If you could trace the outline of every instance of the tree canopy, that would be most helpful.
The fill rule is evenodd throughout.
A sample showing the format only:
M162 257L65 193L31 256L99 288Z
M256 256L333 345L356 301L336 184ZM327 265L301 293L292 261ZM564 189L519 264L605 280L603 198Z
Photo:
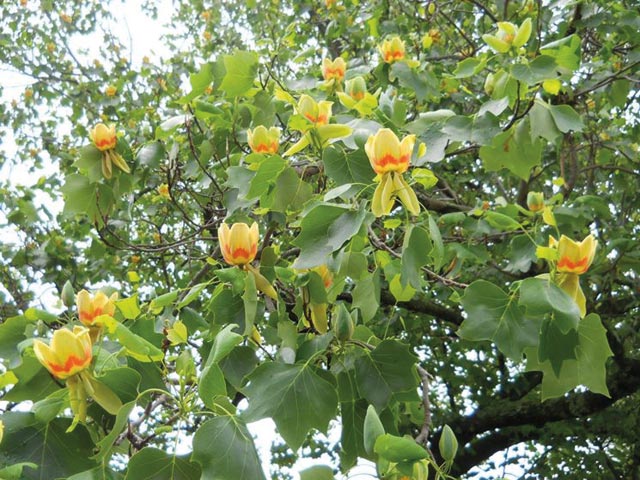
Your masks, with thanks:
M548 1L271 0L174 2L159 54L136 52L130 38L115 31L126 7L117 2L24 0L0 3L2 67L24 84L0 83L1 168L0 173L0 360L0 477L8 479L193 479L344 478L358 462L369 461L371 477L390 479L500 478L640 479L639 144L640 9L637 2L620 0ZM263 418L273 419L278 433L268 460L260 457L248 425ZM158 2L140 2L149 25L128 25L135 30L158 28ZM314 464L298 473L292 467L300 457Z

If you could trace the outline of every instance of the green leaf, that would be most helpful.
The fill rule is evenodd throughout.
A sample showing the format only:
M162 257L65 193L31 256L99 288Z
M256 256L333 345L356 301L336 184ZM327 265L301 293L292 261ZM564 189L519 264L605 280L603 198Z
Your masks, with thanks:
M80 213L86 214L93 221L99 221L103 215L110 213L113 203L113 192L111 188L104 184L92 184L87 177L77 174L73 174L66 177L65 182L61 189L65 199L64 213L70 215ZM100 199L98 205L98 194Z
M577 331L572 329L565 333L561 332L556 323L551 317L546 317L542 323L538 353L538 360L541 362L549 361L556 376L559 375L563 362L567 360L572 360L576 358L575 347L578 345L579 339Z
M0 477L4 480L21 480L30 477L25 473L27 472L23 473L25 468L35 469L39 468L35 463L29 462L19 462L21 463L16 463L1 469L0 470Z
M301 232L292 242L302 250L293 267L297 269L311 268L327 262L327 257L358 233L366 215L366 210L354 211L348 208L335 205L321 204L309 211L301 221Z
M162 450L150 447L145 447L130 458L127 465L127 472L124 480L190 480L200 477L200 468L183 457L169 454Z
M449 136L450 140L464 142L470 141L482 145L490 145L495 136L501 133L502 129L496 116L492 112L487 112L481 115L465 116L455 116L449 119L442 130L443 133Z
M43 399L60 388L52 378L48 372L33 355L24 354L22 364L12 370L18 381L9 391L3 395L2 400L5 401L18 402L27 400L36 401Z
M394 436L395 435L385 434L378 437L375 443L374 449L377 454L390 462L398 463L405 462L413 462L424 459L428 457L428 452L411 438Z
M78 160L75 162L75 166L85 175L86 175L91 183L99 182L103 178L102 169L102 161L103 153L92 144L89 144L80 149Z
M253 87L254 80L256 76L258 67L258 56L255 52L237 51L232 55L223 55L223 61L226 72L222 82L219 88L223 91L230 97L236 97L244 94Z
M123 324L112 319L105 322L109 331L110 335L114 335L127 354L139 361L143 362L160 361L164 356L163 351L144 338L132 332Z
M179 290L174 290L167 293L158 296L151 300L149 307L150 310L156 310L158 311L168 306L173 304L178 297L179 293Z
M631 89L631 83L626 79L620 79L611 83L610 90L611 105L622 108L626 104L627 98Z
M25 317L21 315L20 316L10 317L0 324L0 356L6 363L9 368L17 366L20 362L21 358L21 354L16 346L26 338L25 330L30 321Z
M193 451L192 460L200 464L202 468L202 478L209 480L236 480L241 479L266 480L261 465L253 440L243 421L235 416L218 416L202 424L195 434L193 440Z
M373 180L375 174L366 155L362 149L360 149L348 152L335 146L331 146L323 150L323 161L326 175L335 181L337 185L354 184L369 185Z
M544 55L550 56L554 58L560 70L564 73L573 73L580 67L581 57L581 40L579 36L575 34L555 41L541 47L540 52Z
M532 138L539 137L544 138L550 142L554 142L561 134L560 130L556 126L555 122L547 105L539 100L536 100L528 115L530 121Z
M77 428L71 436L65 432L71 423L71 419L55 419L48 423L43 424L38 422L33 413L13 412L7 412L2 415L2 420L4 424L4 437L0 445L0 465L7 466L24 462L32 463L37 466L37 470L29 468L23 470L22 479L65 478L93 467L97 465L90 459L94 445L90 436L85 429Z
M367 272L357 282L352 294L353 298L353 308L359 308L365 323L372 319L376 314L378 310L380 302L380 282L378 270L376 270L370 274Z
M276 181L273 193L272 203L269 205L264 205L261 200L261 205L269 208L270 210L285 213L292 211L296 212L302 209L304 205L313 195L313 189L311 185L300 178L294 168L288 167L281 172Z
M153 141L141 147L138 151L136 157L136 163L147 166L153 169L159 168L160 165L166 154L164 144L158 141Z
M540 321L525 317L523 309L518 308L515 294L508 295L496 285L484 280L477 280L467 287L461 299L461 303L467 315L457 333L462 338L473 341L490 340L494 342L500 351L515 361L521 360L523 351L527 346L538 346Z
M312 427L325 432L331 419L335 416L338 400L333 377L307 363L294 365L275 362L266 362L259 366L249 377L249 383L243 390L249 401L249 407L243 414L249 422L268 417L273 418L279 432L289 446L294 450L299 449Z
M541 393L543 401L550 398L560 397L577 386L584 385L592 392L602 394L609 397L609 393L606 383L606 359L613 355L608 343L605 330L598 315L590 314L581 320L578 330L578 344L575 348L576 359L563 361L559 375L555 374L549 361L540 362L535 348L529 348L526 352L527 360L526 371L543 371L543 376Z
M541 140L537 138L533 141L531 138L529 124L529 120L523 120L516 126L496 136L493 140L490 146L485 146L481 147L479 153L486 170L491 171L497 171L503 168L506 168L524 180L528 180L531 169L541 163L541 156L543 144Z
M206 362L206 366L216 363L218 363L223 359L238 345L242 342L243 338L242 336L232 331L234 329L238 327L234 323L226 326L216 334L209 356Z
M254 275L250 272L246 272L245 281L245 288L242 296L245 316L244 317L244 326L243 335L249 335L251 332L256 318L258 303L258 294Z
M422 275L421 268L429 263L429 252L433 249L433 245L427 231L420 227L409 225L406 230L402 252L402 265L401 282L403 286L408 284L417 290L422 288Z
M430 252L429 255L432 260L434 270L438 271L441 269L444 259L445 252L444 251L444 245L439 228L433 216L429 216L429 232L433 247Z
M97 453L90 458L104 462L108 461L113 451L115 442L129 420L129 416L137 404L132 400L131 402L124 404L117 413L115 421L108 434L99 441L96 445L97 449Z
M486 65L486 59L479 59L470 57L463 60L459 62L455 69L453 73L455 78L466 78L474 75L478 73L483 70Z
M208 281L197 284L190 288L189 292L185 295L183 299L177 304L176 308L181 309L188 305L197 299L206 286L207 286L211 283Z
M198 387L198 394L206 406L211 409L214 409L214 398L217 396L226 396L227 394L225 379L222 371L217 364L214 363L203 368Z
M356 381L360 394L380 412L389 405L394 395L415 390L419 384L415 366L417 358L409 352L409 346L394 340L384 340L372 351L363 351L364 354L356 359L355 364Z
M247 199L251 199L259 197L266 193L271 185L275 184L277 178L287 165L287 162L279 156L275 155L272 155L261 163L260 164L257 171L250 184L249 190L246 196Z
M406 87L410 91L414 93L418 101L421 102L426 98L429 93L430 87L425 74L422 72L418 72L410 67L404 62L394 62L391 66L390 72L391 76L397 77L401 86Z
M571 106L565 105L549 105L549 111L559 131L565 133L571 131L579 132L584 129L584 125L579 115Z
M138 296L139 295L135 294L130 297L125 299L119 300L116 302L116 306L127 320L132 320L136 319L141 312L138 303Z
M532 61L528 63L524 63L516 64L511 67L511 75L515 78L530 86L548 79L556 77L557 66L556 61L552 56L544 55L540 55Z
M315 465L299 472L300 474L300 480L333 480L335 479L332 468L328 466L322 465Z
M528 316L543 316L547 314L552 314L555 322L562 333L566 333L571 329L577 329L580 319L580 312L578 307L574 300L562 289L548 280L539 278L527 278L522 283L520 289L520 298L519 305L525 308Z
M487 211L483 217L487 222L490 226L498 230L507 232L517 230L522 228L519 222L507 215L498 212L492 211Z

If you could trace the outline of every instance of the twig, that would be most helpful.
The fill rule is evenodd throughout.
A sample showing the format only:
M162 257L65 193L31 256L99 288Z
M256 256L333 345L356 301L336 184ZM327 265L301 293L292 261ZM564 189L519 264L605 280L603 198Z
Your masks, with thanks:
M428 371L419 365L417 365L417 371L421 378L422 386L422 402L424 409L424 420L419 434L415 439L416 443L424 445L429 452L428 441L431 423L431 407L429 397L431 376Z

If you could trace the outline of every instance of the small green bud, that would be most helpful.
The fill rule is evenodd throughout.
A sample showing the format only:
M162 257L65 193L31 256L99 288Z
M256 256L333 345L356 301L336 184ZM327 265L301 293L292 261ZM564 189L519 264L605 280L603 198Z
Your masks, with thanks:
M75 293L71 283L68 279L64 285L62 289L61 295L61 299L64 305L69 308L75 304Z
M458 442L455 435L452 430L448 425L444 425L444 426L439 442L439 447L440 453L443 459L448 463L452 463L454 459L457 452L458 446Z

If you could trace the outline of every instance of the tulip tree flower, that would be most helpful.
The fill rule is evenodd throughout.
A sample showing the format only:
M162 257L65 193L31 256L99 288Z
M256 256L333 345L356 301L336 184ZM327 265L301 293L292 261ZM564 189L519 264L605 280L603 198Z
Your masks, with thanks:
M120 154L115 151L117 142L117 138L115 126L107 126L102 123L98 123L90 132L90 138L96 148L102 152L102 173L106 179L112 178L112 165L116 166L126 173L130 173L130 169Z
M303 124L291 128L301 131L303 134L302 138L287 150L283 156L289 156L299 152L312 143L320 149L325 147L331 140L345 137L351 134L352 129L346 125L329 123L331 117L333 102L327 101L316 102L310 95L302 94L296 107L297 114L306 120L301 122Z
M556 264L557 280L558 285L573 298L580 310L581 317L586 316L586 299L579 283L579 275L584 274L588 269L593 261L597 245L597 240L591 235L587 236L583 241L578 243L562 234L559 241L551 236L549 239L549 246L557 251L557 260Z
M234 266L238 266L252 274L254 278L256 288L272 298L277 299L277 293L273 287L269 282L251 263L255 258L258 249L259 235L258 225L254 222L250 227L244 223L235 223L230 227L224 223L218 228L218 238L220 243L220 247L223 257L228 264Z
M379 183L374 193L372 201L372 212L378 217L389 214L397 197L405 207L415 216L419 213L420 207L415 193L405 180L402 174L407 171L416 139L415 135L408 135L401 142L392 130L384 128L379 130L376 134L369 137L365 145L365 151L373 169L378 175Z
M405 59L405 44L403 40L398 36L394 36L389 39L384 40L378 47L383 60L386 63L392 63L401 60Z
M325 81L325 86L332 86L335 84L340 84L344 79L347 65L344 59L339 57L332 61L328 58L323 58L322 70L322 74Z
M345 92L336 92L341 104L347 108L357 110L362 116L370 115L378 105L376 95L371 94L367 91L367 87L364 79L360 75L346 82L345 88Z
M115 302L118 298L118 293L114 292L109 298L103 292L99 291L92 297L87 290L81 290L76 297L76 304L78 311L78 317L81 323L90 329L90 334L91 340L95 342L101 333L104 322L104 316L109 317L113 317L115 310Z
M530 37L532 29L532 23L529 17L518 27L510 22L497 22L498 30L495 35L486 34L482 36L483 40L497 53L507 53L512 47L519 48L526 44Z
M76 297L76 302L80 322L89 327L93 325L98 317L102 315L107 315L113 317L115 310L115 302L118 298L117 292L108 297L100 290L92 297L87 290L81 290Z
M272 127L268 129L261 125L252 130L250 128L247 132L248 143L253 153L273 154L277 153L279 147L280 131L277 127Z
M55 331L49 345L39 340L34 340L33 347L36 358L56 379L65 380L69 389L69 402L74 415L74 421L67 431L73 430L78 422L84 422L87 414L87 396L92 397L103 409L115 416L122 405L120 399L107 386L95 379L88 370L92 360L92 344L89 329L81 326L76 326L71 330L64 328Z

